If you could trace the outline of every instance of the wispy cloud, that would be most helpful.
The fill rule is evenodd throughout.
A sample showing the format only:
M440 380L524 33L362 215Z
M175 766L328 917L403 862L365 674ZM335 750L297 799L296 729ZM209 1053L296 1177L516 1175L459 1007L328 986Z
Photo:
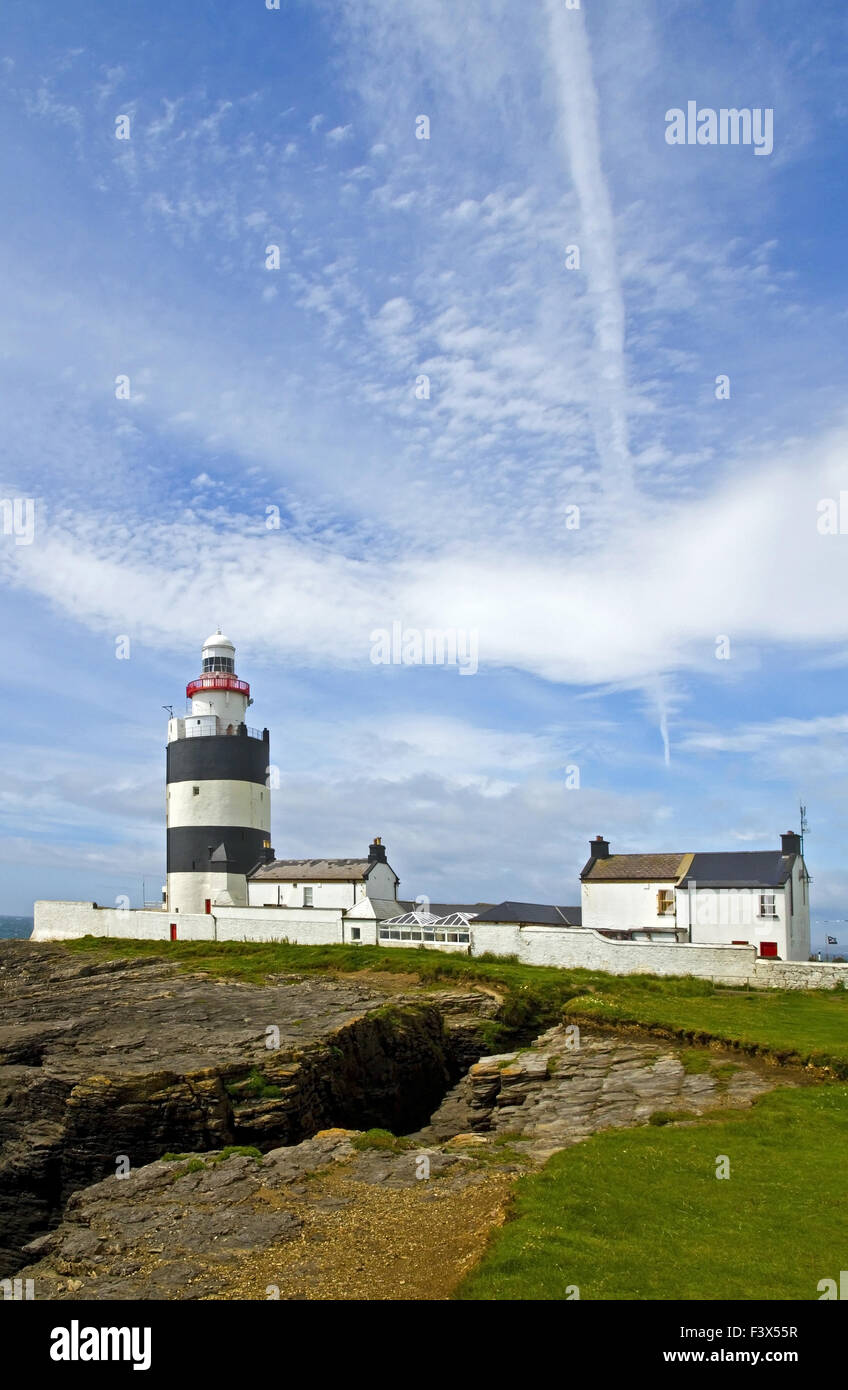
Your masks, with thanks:
M70 30L57 18L52 48L23 31L4 66L10 197L3 218L4 475L0 495L39 498L35 544L0 547L9 623L24 646L71 632L103 653L114 633L130 631L154 663L194 650L204 627L223 620L274 688L300 670L330 689L361 749L375 690L415 691L380 745L389 774L368 781L365 804L376 813L389 784L404 801L398 824L422 865L443 817L457 838L452 872L478 855L500 872L483 842L524 817L536 884L562 859L558 825L578 856L587 818L603 815L639 837L637 774L649 782L652 826L683 824L692 804L715 836L757 835L772 813L756 786L794 801L801 755L836 828L836 769L842 766L837 663L845 658L844 537L816 531L816 503L846 488L841 220L830 214L830 156L845 135L839 72L786 17L736 9L719 32L685 9L636 0L572 11L554 0L528 8L503 0L345 0L303 10L301 27L282 44L276 16L226 14L226 36L170 13L147 39L119 52L86 6ZM370 630L392 622L479 629L481 676L378 686L368 659ZM775 105L778 143L773 160L665 145L663 112L691 96L714 105ZM610 729L580 745L593 789L562 801L558 707L577 694L610 710ZM111 667L95 680L71 654L82 741L127 695ZM357 827L342 798L303 789L304 831L347 844ZM309 740L311 700L285 715L295 740ZM826 5L816 23L835 49L841 18ZM53 679L47 655L30 663L33 689ZM117 112L131 114L131 140L114 139ZM133 383L129 401L114 399L119 372ZM580 245L580 270L565 267L565 245ZM322 763L328 786L355 773ZM730 399L715 398L717 374L730 375ZM798 204L826 208L799 228ZM719 634L730 637L731 660L715 659ZM812 696L802 678L814 662L821 677ZM714 782L717 761L742 797ZM699 796L682 790L697 768Z

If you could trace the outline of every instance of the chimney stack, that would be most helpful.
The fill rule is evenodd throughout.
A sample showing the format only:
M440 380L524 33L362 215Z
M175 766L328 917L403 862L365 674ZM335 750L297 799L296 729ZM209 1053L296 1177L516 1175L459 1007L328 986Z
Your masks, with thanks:
M609 858L609 842L599 834L594 840L590 841L590 859Z
M386 851L385 847L382 843L381 837L377 836L369 846L368 858L370 862L386 862Z
M796 832L786 832L781 835L781 851L784 856L801 853L801 846L800 835Z

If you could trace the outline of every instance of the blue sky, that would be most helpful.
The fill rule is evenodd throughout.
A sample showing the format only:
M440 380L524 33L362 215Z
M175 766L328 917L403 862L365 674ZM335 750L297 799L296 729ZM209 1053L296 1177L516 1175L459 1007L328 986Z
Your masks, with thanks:
M819 504L848 488L846 393L846 11L841 3L607 0L567 11L563 1L327 0L126 6L11 2L0 27L2 366L0 499L36 498L33 544L0 533L3 628L0 911L29 913L33 897L156 897L163 872L164 704L180 704L204 637L219 624L232 638L280 771L272 838L280 856L355 854L380 833L408 896L574 902L589 837L603 832L619 851L775 848L806 800L815 913L848 918L846 838L848 606L844 600L848 535L821 535ZM687 105L774 110L774 149L667 144L665 112ZM370 632L392 625L478 632L479 670L371 664ZM117 376L130 377L130 399L115 399ZM730 377L730 399L716 399L717 376ZM116 638L127 635L131 659L116 660ZM566 268L566 246L580 247L580 268Z

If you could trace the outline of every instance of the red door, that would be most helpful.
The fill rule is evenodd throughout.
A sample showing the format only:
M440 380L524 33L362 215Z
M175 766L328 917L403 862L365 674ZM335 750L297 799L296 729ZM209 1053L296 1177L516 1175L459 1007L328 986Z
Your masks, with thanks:
M770 941L762 941L760 944L760 953L761 957L776 958L778 954L777 943Z
M177 923L170 923L170 939L172 942L177 940Z

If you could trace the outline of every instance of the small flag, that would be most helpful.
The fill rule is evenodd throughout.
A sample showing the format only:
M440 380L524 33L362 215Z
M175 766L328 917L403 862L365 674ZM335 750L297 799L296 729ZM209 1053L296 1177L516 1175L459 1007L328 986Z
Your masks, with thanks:
M834 945L838 944L837 938L831 936L827 936L826 941L828 945Z

